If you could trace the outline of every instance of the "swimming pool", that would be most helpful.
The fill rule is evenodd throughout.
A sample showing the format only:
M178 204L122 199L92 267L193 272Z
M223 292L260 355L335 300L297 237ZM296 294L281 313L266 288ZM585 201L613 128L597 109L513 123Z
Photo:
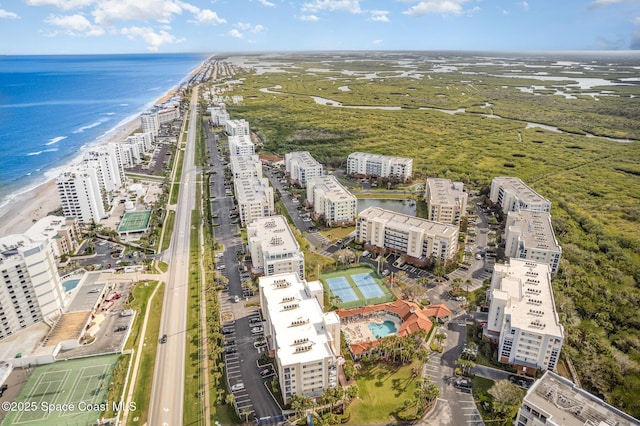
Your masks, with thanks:
M373 323L375 322L368 323L367 327L370 329L374 337L378 339L382 338L390 334L397 332L397 329L393 321L386 320L382 323Z
M64 289L65 292L71 291L71 290L75 289L80 281L80 279L74 279L72 280L68 280L63 282L62 285Z

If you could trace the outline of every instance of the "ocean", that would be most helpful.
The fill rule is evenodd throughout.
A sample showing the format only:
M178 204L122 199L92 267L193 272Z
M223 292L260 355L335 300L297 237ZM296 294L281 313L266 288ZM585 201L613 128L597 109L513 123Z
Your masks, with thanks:
M0 170L0 212L15 195L29 190L53 178L88 146L100 143L107 133L150 107L169 90L183 83L188 75L208 57L203 54L130 54L125 55L19 56L0 56Z

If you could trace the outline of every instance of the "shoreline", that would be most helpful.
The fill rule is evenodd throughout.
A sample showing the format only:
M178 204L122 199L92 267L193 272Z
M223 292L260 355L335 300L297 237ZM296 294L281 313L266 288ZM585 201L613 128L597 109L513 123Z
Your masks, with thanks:
M18 234L23 233L27 230L38 220L46 217L48 213L59 208L60 204L56 184L57 175L51 175L41 183L31 188L18 193L10 199L0 212L0 237L12 234ZM139 112L129 120L121 123L109 130L101 137L87 142L84 149L79 152L79 156L74 158L63 167L74 165L86 150L113 142L122 142L130 135L141 127L140 116L146 109ZM205 60L187 74L185 78L154 101L151 105L161 104L176 94L179 88L184 84L204 66Z

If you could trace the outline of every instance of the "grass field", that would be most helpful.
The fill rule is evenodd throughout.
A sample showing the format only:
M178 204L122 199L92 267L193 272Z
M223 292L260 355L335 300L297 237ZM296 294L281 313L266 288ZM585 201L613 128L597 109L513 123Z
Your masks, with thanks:
M61 361L46 365L36 367L16 400L18 407L23 406L22 410L10 411L2 424L33 426L38 425L48 426L58 424L93 424L101 417L101 413L107 409L107 392L112 380L112 371L120 355L108 355L75 360Z
M326 293L329 295L329 299L334 306L340 308L351 308L388 302L394 300L394 296L383 282L382 278L373 270L367 266L363 266L319 275ZM362 275L369 274L377 284L384 295L376 297L366 297L361 288L357 284L357 280L353 277ZM332 283L339 283L348 283L349 287L345 292L338 292L334 293L332 289ZM347 293L356 297L356 300L340 300L341 294Z
M358 373L357 382L359 390L359 398L350 405L351 415L349 424L357 425L374 424L388 424L390 416L402 408L405 399L413 398L418 380L412 376L412 369L420 367L419 360L413 363L402 367L391 366L383 363L363 367Z

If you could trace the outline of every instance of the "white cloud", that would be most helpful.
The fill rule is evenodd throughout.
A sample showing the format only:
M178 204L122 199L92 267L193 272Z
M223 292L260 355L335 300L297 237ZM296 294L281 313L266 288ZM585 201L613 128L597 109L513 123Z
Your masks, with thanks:
M243 38L243 34L239 31L237 29L233 29L228 32L228 35L234 38L238 38L239 39Z
M96 0L26 0L27 5L34 6L53 6L64 10L68 10L82 8L96 3Z
M214 25L219 24L223 24L227 22L225 19L219 17L216 12L207 9L198 12L194 14L194 18L195 18L192 22L199 24L209 24Z
M444 14L452 14L459 15L464 13L463 4L470 0L428 0L426 1L420 1L417 5L413 6L403 13L412 16L421 16L429 13Z
M234 25L242 30L246 30L250 28L251 28L251 24L249 23L238 22L238 23Z
M275 4L270 2L267 0L258 0L258 2L267 7L274 7L275 5Z
M62 16L51 15L45 19L46 23L55 27L57 27L63 32L69 35L76 36L99 36L104 34L104 29L91 23L88 19L83 16L78 14ZM55 33L51 35L56 35Z
M302 11L307 12L317 12L325 10L330 11L345 11L356 14L362 12L360 7L359 0L313 0L313 2L308 3L304 3L302 7Z
M6 18L9 19L19 19L19 17L16 13L10 12L6 10L2 9L0 9L0 19Z
M380 39L377 39L373 41L372 44L375 45L379 45L384 41Z
M155 52L159 50L160 47L166 44L171 44L182 41L170 34L166 31L162 30L158 32L154 31L153 28L147 27L137 27L128 27L120 29L120 33L131 40L142 39L147 45L148 50Z
M303 21L309 21L314 22L319 20L319 18L315 15L301 15L299 19Z
M254 33L259 33L265 30L266 29L263 25L257 24L259 25L255 25L253 29L251 31Z
M98 4L96 8L92 13L95 18L95 22L99 24L109 24L115 21L124 21L137 20L142 21L155 20L161 22L169 22L173 16L181 13L183 9L187 10L191 5L186 3L169 0L103 0Z
M590 9L609 6L610 5L622 3L626 0L594 0L589 6Z
M529 9L529 3L526 1L522 1L516 4L520 6L526 11L530 10Z
M384 23L390 22L389 18L388 17L389 11L377 10L372 10L368 12L372 15L371 16L368 20L375 22L386 22Z

